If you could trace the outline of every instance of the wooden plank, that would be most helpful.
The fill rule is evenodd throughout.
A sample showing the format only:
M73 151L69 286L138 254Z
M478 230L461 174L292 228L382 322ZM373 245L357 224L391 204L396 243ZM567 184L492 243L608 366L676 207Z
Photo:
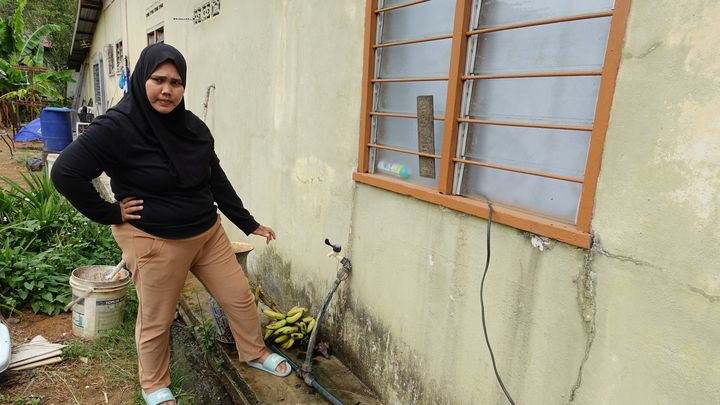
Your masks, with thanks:
M548 173L534 171L516 168L508 166L499 165L482 162L463 159L454 159L455 162L484 167L500 170L512 172L546 178L582 184L584 179L582 179L566 176L556 175Z
M456 2L448 84L445 125L443 135L443 143L441 151L440 173L437 192L448 195L452 194L454 171L454 159L457 147L459 122L457 118L460 116L462 104L462 91L463 85L462 76L465 72L465 65L468 39L465 33L470 21L471 0L457 0Z
M390 117L401 118L407 118L416 119L418 115L414 114L391 113L383 112L370 112L371 117L372 116ZM434 116L433 119L436 120L443 120L446 118L443 116Z
M529 22L492 27L474 30L466 32L468 36L514 29L530 27L551 24L567 22L606 17L614 15L611 9L610 11L590 13L572 16L539 20Z
M434 81L443 81L448 80L448 77L412 77L408 78L381 78L373 79L371 83L389 83L410 82Z
M410 40L405 40L390 42L377 44L373 45L374 49L386 47L390 47L397 46L413 44L427 42L436 41L440 40L451 39L453 35L449 34L447 35L435 36L431 37L414 39Z
M41 354L22 360L13 362L10 364L10 368L14 368L37 362L43 360L50 358L59 356L62 354L62 350L53 350L55 351L48 352Z
M28 364L22 366L16 367L10 366L9 370L17 371L26 370L46 365L54 364L62 361L62 357L55 357Z
M12 348L12 356L10 362L11 365L29 360L35 358L41 357L53 352L61 349L66 346L62 344L51 343L43 337L38 335L33 338L30 342L18 345Z
M372 118L369 114L373 109L373 85L372 80L375 74L375 62L374 51L372 47L376 40L377 19L375 13L377 2L374 0L366 0L365 36L363 52L363 72L361 102L360 131L358 153L358 166L357 171L364 173L368 171L369 163L369 151L366 145L370 142L372 125Z
M532 213L494 203L493 221L502 224L521 230L548 237L566 243L583 248L590 248L591 234L577 230L574 225ZM355 181L413 197L417 199L442 206L471 215L487 219L489 211L487 204L483 201L461 196L443 195L432 189L389 177L375 174L359 173L354 173L352 177Z
M593 131L593 126L583 126L567 125L555 124L533 123L521 122L505 121L485 120L479 119L459 118L458 121L463 122L478 124L505 126L510 126L534 128L553 129L583 131Z
M408 154L435 159L439 159L441 156L437 155L408 150L406 149L398 148L385 145L376 144L368 144L369 147L380 149L393 151Z
M570 71L548 72L515 73L499 74L482 74L466 75L462 76L463 80L476 80L497 79L520 78L531 78L554 77L564 77L587 76L598 76L602 74L602 70L593 70L591 71Z

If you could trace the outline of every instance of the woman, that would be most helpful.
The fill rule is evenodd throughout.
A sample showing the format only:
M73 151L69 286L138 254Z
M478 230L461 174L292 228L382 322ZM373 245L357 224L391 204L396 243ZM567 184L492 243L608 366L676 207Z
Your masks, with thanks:
M292 371L283 357L269 353L263 342L260 323L247 280L236 260L217 213L217 208L245 233L266 237L266 244L275 239L274 229L258 224L243 205L220 166L214 150L214 141L209 130L201 120L185 108L183 97L186 83L186 62L178 50L166 44L154 44L142 51L131 79L129 93L114 107L94 121L79 138L65 149L55 162L51 175L56 187L82 213L94 221L112 225L113 235L121 249L136 286L139 302L135 338L138 352L140 383L147 404L173 403L174 398L169 390L169 330L175 314L175 306L189 269L196 276L223 307L235 339L240 359L252 366L280 376L287 376ZM90 183L104 171L110 176L112 189L118 202L113 204L103 201Z

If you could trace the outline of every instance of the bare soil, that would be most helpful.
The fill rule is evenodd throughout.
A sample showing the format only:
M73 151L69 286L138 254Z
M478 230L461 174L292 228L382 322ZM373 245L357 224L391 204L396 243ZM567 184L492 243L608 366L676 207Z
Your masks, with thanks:
M97 361L73 359L29 370L21 371L6 371L0 374L0 404L30 404L35 403L60 405L65 404L133 404L136 393L136 378L123 381L104 365ZM80 339L72 334L71 314L67 313L51 316L24 311L19 315L6 319L11 332L13 346L28 342L39 334L52 343L68 344ZM17 142L12 152L6 143L0 140L0 175L15 181L22 181L22 173L29 173L24 162L31 157L42 158L42 142ZM4 136L5 131L0 128L0 136ZM0 181L0 187L8 186Z
M85 362L77 358L50 365L23 371L6 371L0 374L0 404L24 404L36 400L43 404L132 404L135 394L135 381L131 380L118 383L117 378L113 378L112 372L99 362L91 360ZM40 334L50 342L66 344L79 339L72 334L71 317L68 313L52 316L24 311L22 315L7 319L14 345L25 343Z
M28 173L24 162L29 158L34 156L42 159L42 142L37 141L33 142L16 142L14 145L14 151L12 151L5 142L0 141L0 176L9 178L15 181L22 180L21 173ZM5 130L0 129L0 136L2 136L7 140L11 139L5 135Z

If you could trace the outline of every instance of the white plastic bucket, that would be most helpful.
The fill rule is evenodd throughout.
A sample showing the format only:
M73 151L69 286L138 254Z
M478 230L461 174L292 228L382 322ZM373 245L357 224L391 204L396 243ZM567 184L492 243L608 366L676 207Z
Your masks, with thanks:
M72 271L70 279L70 284L72 288L72 299L74 303L72 307L72 326L73 334L77 336L92 339L100 332L119 326L122 321L123 309L130 280L129 273L126 269L121 269L119 278L108 281L105 277L113 272L114 266L93 265L80 267Z

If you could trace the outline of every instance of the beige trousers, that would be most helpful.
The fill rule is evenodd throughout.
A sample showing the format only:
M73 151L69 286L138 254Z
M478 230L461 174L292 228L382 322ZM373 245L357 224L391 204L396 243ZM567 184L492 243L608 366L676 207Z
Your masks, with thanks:
M236 259L219 219L211 229L194 237L176 240L159 238L142 231L127 223L112 226L113 235L118 244L136 287L139 303L135 334L138 356L140 385L147 393L170 385L169 366L169 334L180 292L185 282L189 269L219 303L228 317L229 325L235 339L240 361L246 361L260 357L265 349L257 309L246 277Z

